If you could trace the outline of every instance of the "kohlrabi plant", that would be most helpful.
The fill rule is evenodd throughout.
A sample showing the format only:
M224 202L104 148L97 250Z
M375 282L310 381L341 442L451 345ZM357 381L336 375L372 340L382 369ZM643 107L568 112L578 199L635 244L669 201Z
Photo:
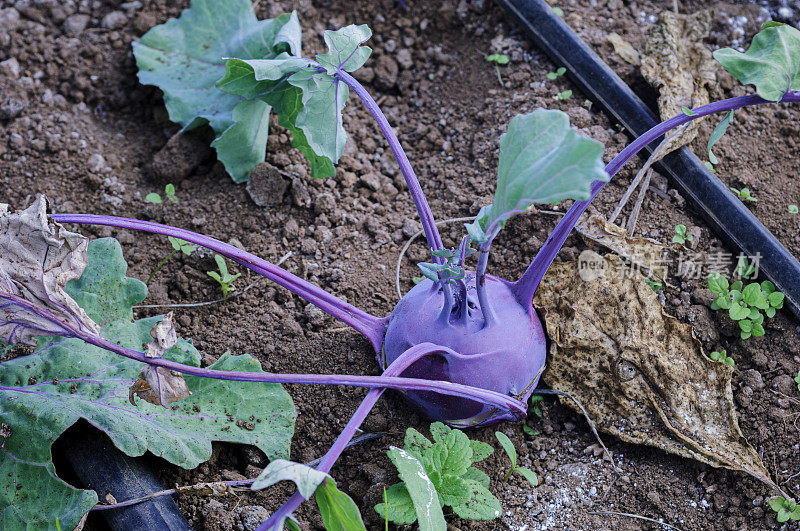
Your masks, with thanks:
M81 417L114 431L113 420L124 413L141 430L119 447L135 456L153 447L164 452L157 437L150 435L139 408L160 408L177 419L170 436L205 437L205 428L192 424L192 404L205 414L206 406L195 401L214 398L212 412L228 402L219 398L220 389L285 383L363 386L371 389L315 469L326 475L386 388L401 390L416 409L432 419L460 429L522 418L544 367L547 341L532 300L540 282L579 218L610 178L643 148L675 128L701 117L768 102L800 102L800 32L787 25L770 25L756 36L748 53L720 49L715 55L736 78L755 85L758 93L703 105L659 124L633 142L604 166L602 145L572 129L564 112L540 109L512 118L500 139L496 189L492 204L481 209L456 248L446 250L417 176L389 122L367 90L350 74L366 62L372 50L362 44L371 36L367 26L350 26L323 34L328 51L311 58L301 57L299 21L294 13L258 22L247 0L195 0L182 17L150 30L134 47L141 81L161 87L171 118L189 128L208 122L215 131L217 154L233 177L246 177L249 166L263 158L268 114L274 111L318 176L331 176L347 142L341 114L351 90L375 119L398 164L420 217L431 259L420 266L425 278L412 288L387 317L375 316L251 253L202 234L154 222L92 214L47 214L44 199L17 214L0 204L0 339L37 346L37 353L2 363L0 374L0 417L4 421L0 477L27 472L34 464L48 463L50 444L61 431ZM383 371L381 376L262 373L248 361L231 368L232 356L222 357L213 367L201 367L192 346L176 340L170 318L133 321L130 306L141 300L144 286L124 276L123 265L106 268L91 253L113 245L103 240L90 243L63 228L65 224L94 224L155 233L205 247L281 285L366 336ZM536 203L553 203L568 199L575 200L519 279L507 280L487 272L492 243L508 220ZM60 392L58 403L46 402L65 419L57 430L44 433L42 423L30 428L52 386ZM422 481L420 463L411 453L397 448L393 457L404 483ZM258 529L280 529L311 489L297 492ZM85 497L79 510L65 512L57 502L49 509L47 523L60 517L63 527L75 528L88 503ZM761 285L740 297L759 310L773 308L771 293ZM26 490L26 499L4 487L0 492L0 504L34 506L34 491ZM439 504L414 487L407 490L417 515ZM241 442L265 425L241 418L226 427L241 426ZM293 416L271 425L285 436L293 425ZM68 391L73 383L88 401L79 403ZM112 272L116 280L107 288L96 279ZM172 460L194 465L207 453L194 452L192 459ZM55 356L66 349L73 354L70 365ZM270 457L286 457L286 445L272 449ZM126 372L109 360L121 355ZM444 529L444 521L434 514L436 529ZM472 244L476 247L474 268L469 262ZM25 452L32 439L38 452ZM44 482L47 465L36 471ZM93 393L101 391L109 395L101 401ZM188 422L189 435L177 428ZM216 439L231 440L227 430ZM204 452L211 442L202 438Z

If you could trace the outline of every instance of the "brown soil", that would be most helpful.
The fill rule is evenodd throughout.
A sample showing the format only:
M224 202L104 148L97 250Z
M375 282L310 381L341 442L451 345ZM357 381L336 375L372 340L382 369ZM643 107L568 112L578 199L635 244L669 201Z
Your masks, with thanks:
M150 27L178 14L189 2L143 1L0 2L2 8L16 7L20 21L0 17L0 62L13 57L20 67L0 69L0 200L21 208L37 193L46 193L58 212L91 212L149 219L194 229L240 245L274 262L291 251L284 267L377 315L387 315L395 305L394 264L402 246L419 223L394 161L367 112L352 98L344 117L350 140L334 181L313 181L286 133L274 127L266 159L292 180L266 172L269 190L287 190L271 207L257 207L244 186L231 183L210 151L187 154L196 144L170 145L168 158L158 152L177 129L167 119L158 90L138 85L129 44ZM566 102L554 95L574 86L565 78L547 82L544 74L557 68L522 36L508 17L488 0L416 2L405 13L394 0L358 3L304 0L263 2L256 8L261 19L298 8L309 52L321 47L321 30L351 23L369 23L375 53L360 75L397 128L438 219L468 216L492 199L499 136L512 116L542 106L566 111L574 125L606 144L609 159L631 140L577 92ZM493 443L495 429L501 429L516 443L522 464L536 471L543 483L534 489L517 477L501 483L507 461L499 450L483 464L505 509L502 520L481 524L448 517L460 529L636 529L661 527L627 517L591 513L613 511L656 518L682 529L755 529L779 527L764 500L771 492L745 476L604 437L624 473L614 483L611 468L590 450L595 442L583 419L548 398L541 417L531 416L526 422L541 435L526 438L518 424L472 430L471 437ZM702 279L674 279L663 300L668 312L693 325L708 351L724 347L735 360L734 388L741 427L778 483L795 494L800 487L797 388L791 379L800 367L798 322L785 310L769 323L764 339L741 341L729 320L707 309L711 298ZM193 338L208 364L225 350L256 355L268 371L379 374L369 342L328 318L320 319L303 301L243 270L240 288L257 282L246 294L223 304L178 311L179 334ZM738 112L736 121L717 148L720 178L731 187L748 186L759 199L753 212L793 251L800 242L797 217L787 214L787 205L800 203L800 183L796 178L800 111L792 106L765 106ZM411 426L426 432L426 424L396 393L387 393L366 421L363 430L390 434L344 454L332 474L359 505L370 529L381 525L372 507L397 476L384 452ZM616 56L605 35L614 30L638 48L663 4L652 0L560 1L566 20L650 103L656 99L636 69ZM360 389L288 386L299 412L292 458L306 462L323 454L366 392ZM637 233L667 242L678 222L697 231L696 252L728 252L662 177L657 177L644 205ZM181 497L178 503L195 529L245 529L253 505L273 511L291 494L287 485L234 498ZM208 254L173 259L153 282L147 304L217 299L219 290L205 272L215 267ZM556 221L549 216L515 218L496 244L490 271L506 278L518 277ZM254 476L265 463L257 451L218 444L212 460L189 472L160 464L166 485ZM126 231L80 228L85 234L119 238L134 276L144 279L170 250L167 241ZM717 3L712 48L749 40L762 20L761 7ZM609 214L634 173L629 166L609 185L594 205ZM180 205L148 205L142 198L171 181L177 185ZM401 273L406 290L415 271L412 264L425 258L424 246L414 245ZM507 52L512 64L502 69L502 87L485 54ZM307 528L321 528L316 509L307 503L296 513ZM712 99L749 92L723 77ZM456 245L463 229L458 223L442 229L446 245ZM584 244L573 235L559 258L574 258ZM693 148L701 156L713 123L707 123ZM701 1L679 2L681 12L709 6ZM89 15L85 29L75 25L75 14ZM167 159L191 165L169 169Z

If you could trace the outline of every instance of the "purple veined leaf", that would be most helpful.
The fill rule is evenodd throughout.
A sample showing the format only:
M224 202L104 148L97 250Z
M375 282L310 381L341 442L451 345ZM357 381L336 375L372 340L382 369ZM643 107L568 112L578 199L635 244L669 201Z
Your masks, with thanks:
M45 308L60 320L92 333L98 333L100 328L64 290L69 281L80 277L87 265L87 239L79 234L70 232L46 215L46 199L40 195L31 206L21 212L10 212L7 204L0 205L0 291L16 295L25 300ZM64 329L53 323L25 310L19 305L7 300L0 303L0 338L11 344L36 345L35 336L63 335Z

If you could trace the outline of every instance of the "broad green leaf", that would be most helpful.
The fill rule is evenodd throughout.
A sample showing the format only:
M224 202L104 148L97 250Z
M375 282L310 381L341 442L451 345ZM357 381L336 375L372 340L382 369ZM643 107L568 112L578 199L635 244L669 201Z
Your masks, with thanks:
M388 518L392 523L408 525L414 523L417 519L415 507L413 502L404 483L398 483L390 487L386 492L386 502L375 505L376 512L383 518L388 514Z
M723 137L734 116L734 111L732 110L727 112L721 121L717 125L710 136L707 147L709 161L713 164L718 164L719 161L712 151L713 146Z
M313 495L315 491L330 475L307 465L282 459L276 459L269 463L267 467L262 471L251 486L252 490L261 490L281 481L291 481L295 483L298 491L304 499L308 499Z
M407 428L404 440L404 449L414 455L419 459L421 459L424 452L431 448L432 444L430 440L414 428Z
M760 337L766 334L762 324L760 322L754 321L752 325L752 336L755 337Z
M490 520L499 517L502 509L498 499L483 485L477 481L471 480L466 480L471 494L469 501L453 507L454 512L462 518L477 520Z
M324 40L328 48L328 53L316 55L316 59L329 75L334 75L339 68L351 73L364 65L372 51L370 47L360 46L370 38L372 34L370 28L366 25L350 25L335 31L326 30L323 35Z
M436 486L440 501L443 505L454 506L464 502L468 499L470 495L469 486L466 480L456 476L447 475L442 477L440 481Z
M522 467L514 468L514 472L518 473L523 476L527 480L534 486L538 486L538 478L534 472L526 468Z
M422 461L429 476L433 476L434 472L441 476L449 475L460 476L464 474L472 462L472 450L469 439L461 430L451 430L445 434L443 438L424 453Z
M769 505L772 510L776 512L783 508L786 501L783 497L775 497L768 500Z
M517 453L515 448L511 440L503 433L498 430L495 434L498 440L511 461L511 468L514 469L516 468L517 458Z
M150 193L145 196L145 201L154 204L160 204L163 202L161 196L157 193Z
M302 91L298 88L287 83L283 83L261 98L271 106L279 119L279 125L287 129L292 134L292 146L300 150L309 162L312 176L316 178L332 178L335 174L335 170L331 159L323 155L318 155L310 145L303 130L296 125L297 116L302 107Z
M239 103L234 109L232 113L233 124L218 135L211 145L217 150L218 158L234 181L238 183L247 181L251 170L258 164L265 160L267 140L269 129L269 114L272 107L260 100L246 100Z
M501 136L497 186L487 225L491 232L498 223L536 203L553 203L566 199L584 200L590 196L590 184L595 180L606 181L610 178L604 169L602 144L578 133L570 127L568 116L561 111L538 109L529 114L516 116L510 121L507 132Z
M302 130L309 145L317 155L326 157L336 164L343 153L347 137L343 125L342 112L346 104L349 93L347 85L338 81L328 74L302 70L288 78L288 82L293 86L302 90L302 106L298 112L295 123L296 127Z
M247 116L247 123L233 135L252 143L249 149L227 150L234 145L233 139L215 145L220 159L236 182L245 181L250 170L259 162L264 160L263 153L266 147L266 131L269 108L263 108L263 134L256 134L254 123L257 117L244 112L254 112L253 107L241 108L239 113L234 113L243 100L241 96L227 93L218 89L216 84L226 73L226 60L230 57L245 59L272 59L278 56L288 57L288 52L300 53L300 28L296 13L284 14L274 19L258 21L255 15L250 0L192 0L191 7L183 12L180 17L153 28L132 45L139 71L138 76L142 84L157 86L163 92L165 104L171 120L182 125L186 131L207 122L218 136L229 130L241 116Z
M775 291L770 293L769 294L768 298L770 305L774 308L779 309L783 307L783 304L785 297L784 293Z
M470 443L473 451L472 456L472 463L478 462L484 459L489 456L493 453L493 447L489 444L481 441L471 440Z
M490 478L486 473L481 470L474 467L470 467L467 471L462 477L462 479L467 480L472 480L476 481L488 489L490 482Z
M326 531L366 531L359 509L352 499L347 495L338 490L335 483L332 479L328 479L315 491L315 498L321 514Z
M730 48L716 50L713 55L729 73L745 84L754 84L759 95L766 100L779 101L788 90L800 90L800 31L790 25L780 24L762 29L753 39L750 47L746 52L742 53Z
M756 306L764 301L765 298L762 294L761 286L757 283L748 284L743 290L742 295L743 301L749 305Z
M433 483L426 473L422 463L411 454L402 449L395 447L391 447L388 454L398 471L400 477L404 484L413 503L419 525L421 531L440 531L445 529L446 525L437 493Z
M219 89L230 94L237 95L247 98L254 98L266 94L284 78L300 70L309 68L313 69L313 64L307 59L282 54L275 59L253 59L249 60L237 59L229 59L226 64L225 75L215 84Z
M768 295L776 291L776 287L775 286L771 281L766 280L761 282L761 289Z
M73 529L94 499L94 492L74 490L55 476L50 446L63 432L82 417L106 433L120 450L133 457L149 452L185 468L192 468L211 457L212 440L254 444L272 458L287 458L296 414L290 396L278 385L184 377L192 395L166 409L137 399L135 406L129 402L128 389L138 378L142 364L74 339L51 338L40 339L35 353L4 362L0 377L0 417L12 432L3 442L3 452L0 456L0 528L46 527L59 518L63 529ZM102 324L102 335L120 345L141 351L144 343L151 341L150 331L160 318L154 317L133 321L131 306L144 300L146 290L140 281L124 277L127 268L118 243L113 238L91 241L88 250L89 265L79 280L68 283L67 291L95 321ZM210 368L218 370L261 371L259 362L250 356L224 355ZM168 358L198 367L201 357L191 343L180 339L177 346L166 353Z
M737 302L733 302L729 310L729 314L730 318L737 321L745 319L749 316L750 312L749 308L743 306Z

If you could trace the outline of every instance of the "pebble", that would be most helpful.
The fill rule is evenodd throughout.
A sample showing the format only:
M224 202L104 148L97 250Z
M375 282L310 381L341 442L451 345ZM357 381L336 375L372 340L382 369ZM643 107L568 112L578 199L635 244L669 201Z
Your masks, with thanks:
M16 79L19 77L20 71L20 67L19 63L16 58L12 57L4 61L0 62L0 73L6 76Z
M743 373L742 380L744 384L757 391L763 389L765 386L762 376L760 372L754 369L748 369Z
M288 180L283 177L277 168L266 162L261 162L250 172L246 189L250 197L257 206L263 206L277 205L282 203L284 195L289 185Z
M387 90L393 88L397 81L399 70L398 64L392 56L386 54L381 56L380 56L376 62L375 71L375 82L379 89Z
M242 526L245 531L253 531L269 518L270 514L266 509L260 506L243 506L238 510Z
M11 98L0 104L0 121L9 120L13 119L20 115L26 106L23 102L14 98ZM18 149L23 146L22 138L19 134L13 133L10 138L10 146L14 149ZM19 140L15 140L14 136L19 137Z
M411 50L404 48L399 50L396 56L397 61L400 67L406 70L411 69L413 65L413 60Z
M123 12L119 11L113 11L104 16L102 20L100 25L104 28L113 30L123 28L127 22L127 16Z
M304 307L304 312L309 322L313 326L321 326L324 322L327 316L325 312L313 304L309 303Z
M96 153L91 155L87 161L87 166L89 170L95 173L100 172L105 165L105 161L102 155Z
M793 381L791 376L784 374L780 375L773 379L772 384L772 388L783 394L787 395L791 395L798 385Z
M83 14L76 14L68 17L64 22L62 28L67 35L76 36L82 33L88 25L90 21L90 16Z
M371 172L364 175L360 178L359 183L360 184L373 191L378 191L381 187L381 177L377 173Z
M336 206L336 201L333 195L329 193L321 193L315 198L314 205L314 209L315 213L320 214L326 214L330 213L334 211Z
M420 224L416 220L410 219L406 219L403 224L402 229L402 235L406 238L411 238L415 234L420 231Z
M18 11L12 7L4 9L0 9L0 33L9 33L16 29L20 19L20 15Z

